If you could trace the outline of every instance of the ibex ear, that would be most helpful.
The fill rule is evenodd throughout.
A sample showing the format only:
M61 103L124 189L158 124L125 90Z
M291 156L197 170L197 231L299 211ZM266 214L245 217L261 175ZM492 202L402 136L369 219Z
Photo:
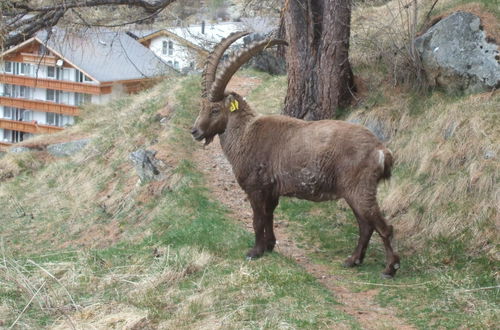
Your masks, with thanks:
M225 107L229 109L230 111L231 112L235 112L233 111L239 110L239 103L236 99L232 94L230 94L225 98L224 103Z
M224 105L225 107L229 107L231 103L235 100L234 96L232 94L228 94L225 98L224 101Z

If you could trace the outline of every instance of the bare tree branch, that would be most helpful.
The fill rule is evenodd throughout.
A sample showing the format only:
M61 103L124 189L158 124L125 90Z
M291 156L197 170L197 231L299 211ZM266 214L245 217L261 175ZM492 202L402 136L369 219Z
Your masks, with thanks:
M0 47L8 48L24 41L30 38L39 31L56 25L62 17L66 14L68 10L73 10L77 8L88 8L106 6L126 6L140 8L146 13L145 17L136 19L132 22L139 22L154 17L176 0L158 0L154 1L150 0L67 0L55 5L44 5L36 6L24 0L12 0L14 1L4 2L0 5L1 12L0 21L0 37ZM117 26L124 25L131 22L108 25L109 26Z

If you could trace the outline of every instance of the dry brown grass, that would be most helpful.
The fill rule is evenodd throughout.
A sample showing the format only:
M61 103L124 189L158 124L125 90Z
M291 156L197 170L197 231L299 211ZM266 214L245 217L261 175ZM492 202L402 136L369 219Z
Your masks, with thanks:
M151 329L148 323L148 312L129 305L124 305L116 303L110 304L102 304L98 303L90 306L86 307L69 317L62 317L51 329L57 330L70 329L84 330L87 329L122 329L126 330L141 329Z
M434 95L429 106L422 104L418 115L412 115L408 100L375 108L365 116L383 121L394 134L389 146L396 154L395 176L384 190L383 208L399 230L402 239L417 248L422 247L427 241L441 236L448 237L457 237L468 231L473 238L468 244L471 251L484 251L493 257L498 258L495 246L498 242L497 231L500 225L500 191L498 186L500 169L498 158L500 153L500 134L498 113L494 110L500 108L500 94L497 92L465 97L457 101L452 101L439 94ZM359 112L352 116L361 116Z
M431 17L426 25L421 30L424 31L436 23L443 18L455 12L460 11L468 12L473 14L479 17L481 21L481 25L483 26L486 37L491 42L495 42L500 45L500 22L483 4L475 2L465 4L456 6L451 9L444 10L441 14Z

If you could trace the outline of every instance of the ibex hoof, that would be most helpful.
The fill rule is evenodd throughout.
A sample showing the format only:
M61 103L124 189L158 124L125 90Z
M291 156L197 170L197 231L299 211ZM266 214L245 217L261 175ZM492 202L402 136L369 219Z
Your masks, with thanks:
M260 248L252 248L246 255L246 259L248 260L252 260L257 259L263 255L264 253L264 249Z
M381 272L381 277L384 279L394 279L394 276L390 274L382 273Z
M351 258L349 258L345 260L342 267L351 268L362 264L361 260L357 259L353 261Z

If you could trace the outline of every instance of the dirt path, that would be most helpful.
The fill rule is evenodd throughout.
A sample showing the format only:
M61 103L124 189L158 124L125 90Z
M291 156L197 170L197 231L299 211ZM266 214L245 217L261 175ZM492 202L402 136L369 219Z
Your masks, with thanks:
M288 232L286 220L278 219L275 223L274 229L278 240L275 251L293 259L328 289L329 289L342 305L340 309L355 318L364 329L385 329L389 328L406 329L415 329L397 316L393 309L379 306L374 300L374 296L378 293L377 289L361 292L353 292L341 284L348 280L333 274L323 265L313 262L307 255L307 251L302 248L298 248ZM222 151L217 137L210 145L196 151L194 158L198 167L205 175L208 186L214 196L232 212L232 217L240 222L252 233L252 212L245 194L236 182L230 166ZM257 79L251 78L233 77L228 89L237 91L244 96L261 82Z

